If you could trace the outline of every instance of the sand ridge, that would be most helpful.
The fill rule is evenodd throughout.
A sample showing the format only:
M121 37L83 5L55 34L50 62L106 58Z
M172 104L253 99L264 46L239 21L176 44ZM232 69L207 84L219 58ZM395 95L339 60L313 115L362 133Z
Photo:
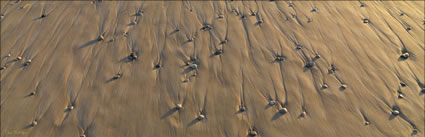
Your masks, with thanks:
M266 137L289 136L363 136L367 137L388 136L424 136L424 41L424 1L418 1L253 1L1 1L1 136L41 136L132 137L136 136L157 137L176 136L180 137L257 136Z

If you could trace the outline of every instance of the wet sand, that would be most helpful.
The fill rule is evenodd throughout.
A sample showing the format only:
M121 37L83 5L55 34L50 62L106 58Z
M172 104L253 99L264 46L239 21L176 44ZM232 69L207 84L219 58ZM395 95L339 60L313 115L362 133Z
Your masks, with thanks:
M300 2L278 1L205 1L162 1L158 2L120 1L42 1L1 1L1 136L62 137L234 137L258 136L263 137L302 136L351 137L424 136L424 87L424 1L365 1L361 3L357 1L304 1Z

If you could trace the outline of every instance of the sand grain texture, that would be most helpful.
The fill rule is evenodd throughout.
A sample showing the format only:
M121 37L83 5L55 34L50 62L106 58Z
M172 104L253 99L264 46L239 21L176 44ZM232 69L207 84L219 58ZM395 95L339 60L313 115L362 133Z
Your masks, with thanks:
M156 2L142 1L41 1L1 1L1 68L1 99L1 136L62 137L74 137L84 135L88 137L244 137L255 134L260 137L311 136L377 137L382 136L424 136L424 80L424 1L364 1L364 7L357 1L305 1L292 3L285 1L160 1ZM407 58L400 57L405 53L409 54ZM393 116L394 109L400 112Z

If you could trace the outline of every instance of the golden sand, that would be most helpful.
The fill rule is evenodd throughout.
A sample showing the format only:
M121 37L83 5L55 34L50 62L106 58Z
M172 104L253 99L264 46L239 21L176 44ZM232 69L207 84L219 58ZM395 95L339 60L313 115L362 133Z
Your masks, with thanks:
M29 136L34 137L244 137L250 136L271 137L332 137L424 136L424 40L424 1L313 1L160 1L154 2L140 1L1 1L1 137Z

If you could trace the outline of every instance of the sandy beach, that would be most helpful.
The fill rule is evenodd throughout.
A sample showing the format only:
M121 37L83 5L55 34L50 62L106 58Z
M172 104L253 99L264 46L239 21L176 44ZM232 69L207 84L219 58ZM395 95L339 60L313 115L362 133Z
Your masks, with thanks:
M424 137L425 125L425 110L424 105L425 83L425 34L424 1L225 1L17 1L0 1L1 19L1 71L1 137L251 137Z

